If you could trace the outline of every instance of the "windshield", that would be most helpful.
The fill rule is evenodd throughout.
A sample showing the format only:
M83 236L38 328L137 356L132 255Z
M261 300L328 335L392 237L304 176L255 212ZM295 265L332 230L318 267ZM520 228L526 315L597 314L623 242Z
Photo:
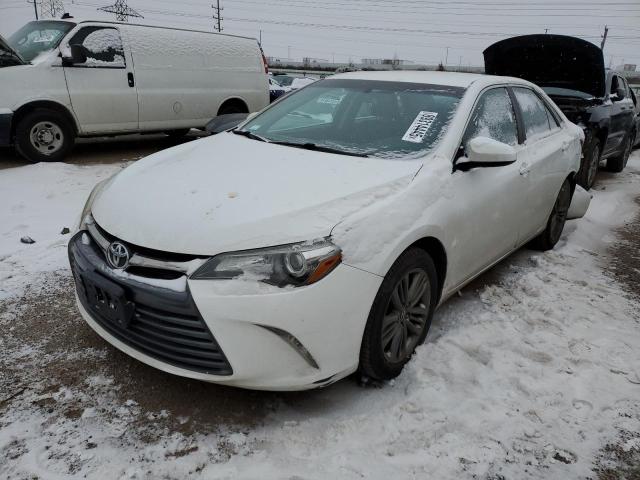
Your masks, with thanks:
M290 86L295 78L287 76L281 75L273 79L280 85L283 86Z
M43 52L52 50L58 46L62 39L75 25L69 22L49 21L36 21L28 23L8 38L8 42L11 47L16 50L25 61L30 62Z
M250 132L253 138L257 137L272 142L333 149L349 154L356 154L386 158L400 158L421 156L433 149L444 132L464 92L464 88L412 83L380 81L331 79L316 82L281 100L244 125L238 133Z

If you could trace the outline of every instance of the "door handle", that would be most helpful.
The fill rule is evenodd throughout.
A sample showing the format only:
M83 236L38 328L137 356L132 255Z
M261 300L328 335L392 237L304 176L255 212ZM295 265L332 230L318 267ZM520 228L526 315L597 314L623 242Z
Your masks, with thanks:
M527 177L530 172L530 170L529 165L525 162L523 162L520 167L519 172L521 176L526 177Z
M131 72L130 71L127 75L128 81L128 85L133 88L135 86L135 82L133 73Z
M562 151L566 151L569 148L570 144L568 141L566 141L562 143Z

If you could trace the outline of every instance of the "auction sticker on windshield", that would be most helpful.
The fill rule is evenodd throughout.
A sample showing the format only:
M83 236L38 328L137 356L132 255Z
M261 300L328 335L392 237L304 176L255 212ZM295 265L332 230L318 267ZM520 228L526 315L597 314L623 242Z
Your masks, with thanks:
M422 143L429 129L437 116L437 112L420 111L415 119L401 140L415 143Z

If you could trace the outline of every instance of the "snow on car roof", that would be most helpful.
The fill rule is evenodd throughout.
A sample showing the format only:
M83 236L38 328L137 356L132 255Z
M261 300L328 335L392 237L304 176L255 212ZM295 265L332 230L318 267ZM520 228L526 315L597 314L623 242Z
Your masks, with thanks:
M452 72L430 71L357 71L334 75L330 78L373 80L403 82L420 83L451 86L467 88L476 81L480 81L484 84L501 83L526 83L519 79L508 77L492 76L481 74Z

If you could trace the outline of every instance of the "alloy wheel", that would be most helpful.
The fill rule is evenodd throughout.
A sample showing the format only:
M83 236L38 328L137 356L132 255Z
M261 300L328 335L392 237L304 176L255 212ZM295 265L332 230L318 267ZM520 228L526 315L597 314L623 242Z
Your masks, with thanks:
M571 192L569 183L565 182L562 187L553 208L550 221L550 229L549 233L552 243L555 244L559 239L564 228L571 202Z
M591 154L589 161L588 167L587 184L589 187L593 186L597 174L600 161L600 149L597 147L592 149Z
M405 274L397 283L389 300L382 323L382 333L381 337L383 353L389 362L396 363L402 362L411 355L420 340L428 319L431 291L429 278L423 269L414 269Z

